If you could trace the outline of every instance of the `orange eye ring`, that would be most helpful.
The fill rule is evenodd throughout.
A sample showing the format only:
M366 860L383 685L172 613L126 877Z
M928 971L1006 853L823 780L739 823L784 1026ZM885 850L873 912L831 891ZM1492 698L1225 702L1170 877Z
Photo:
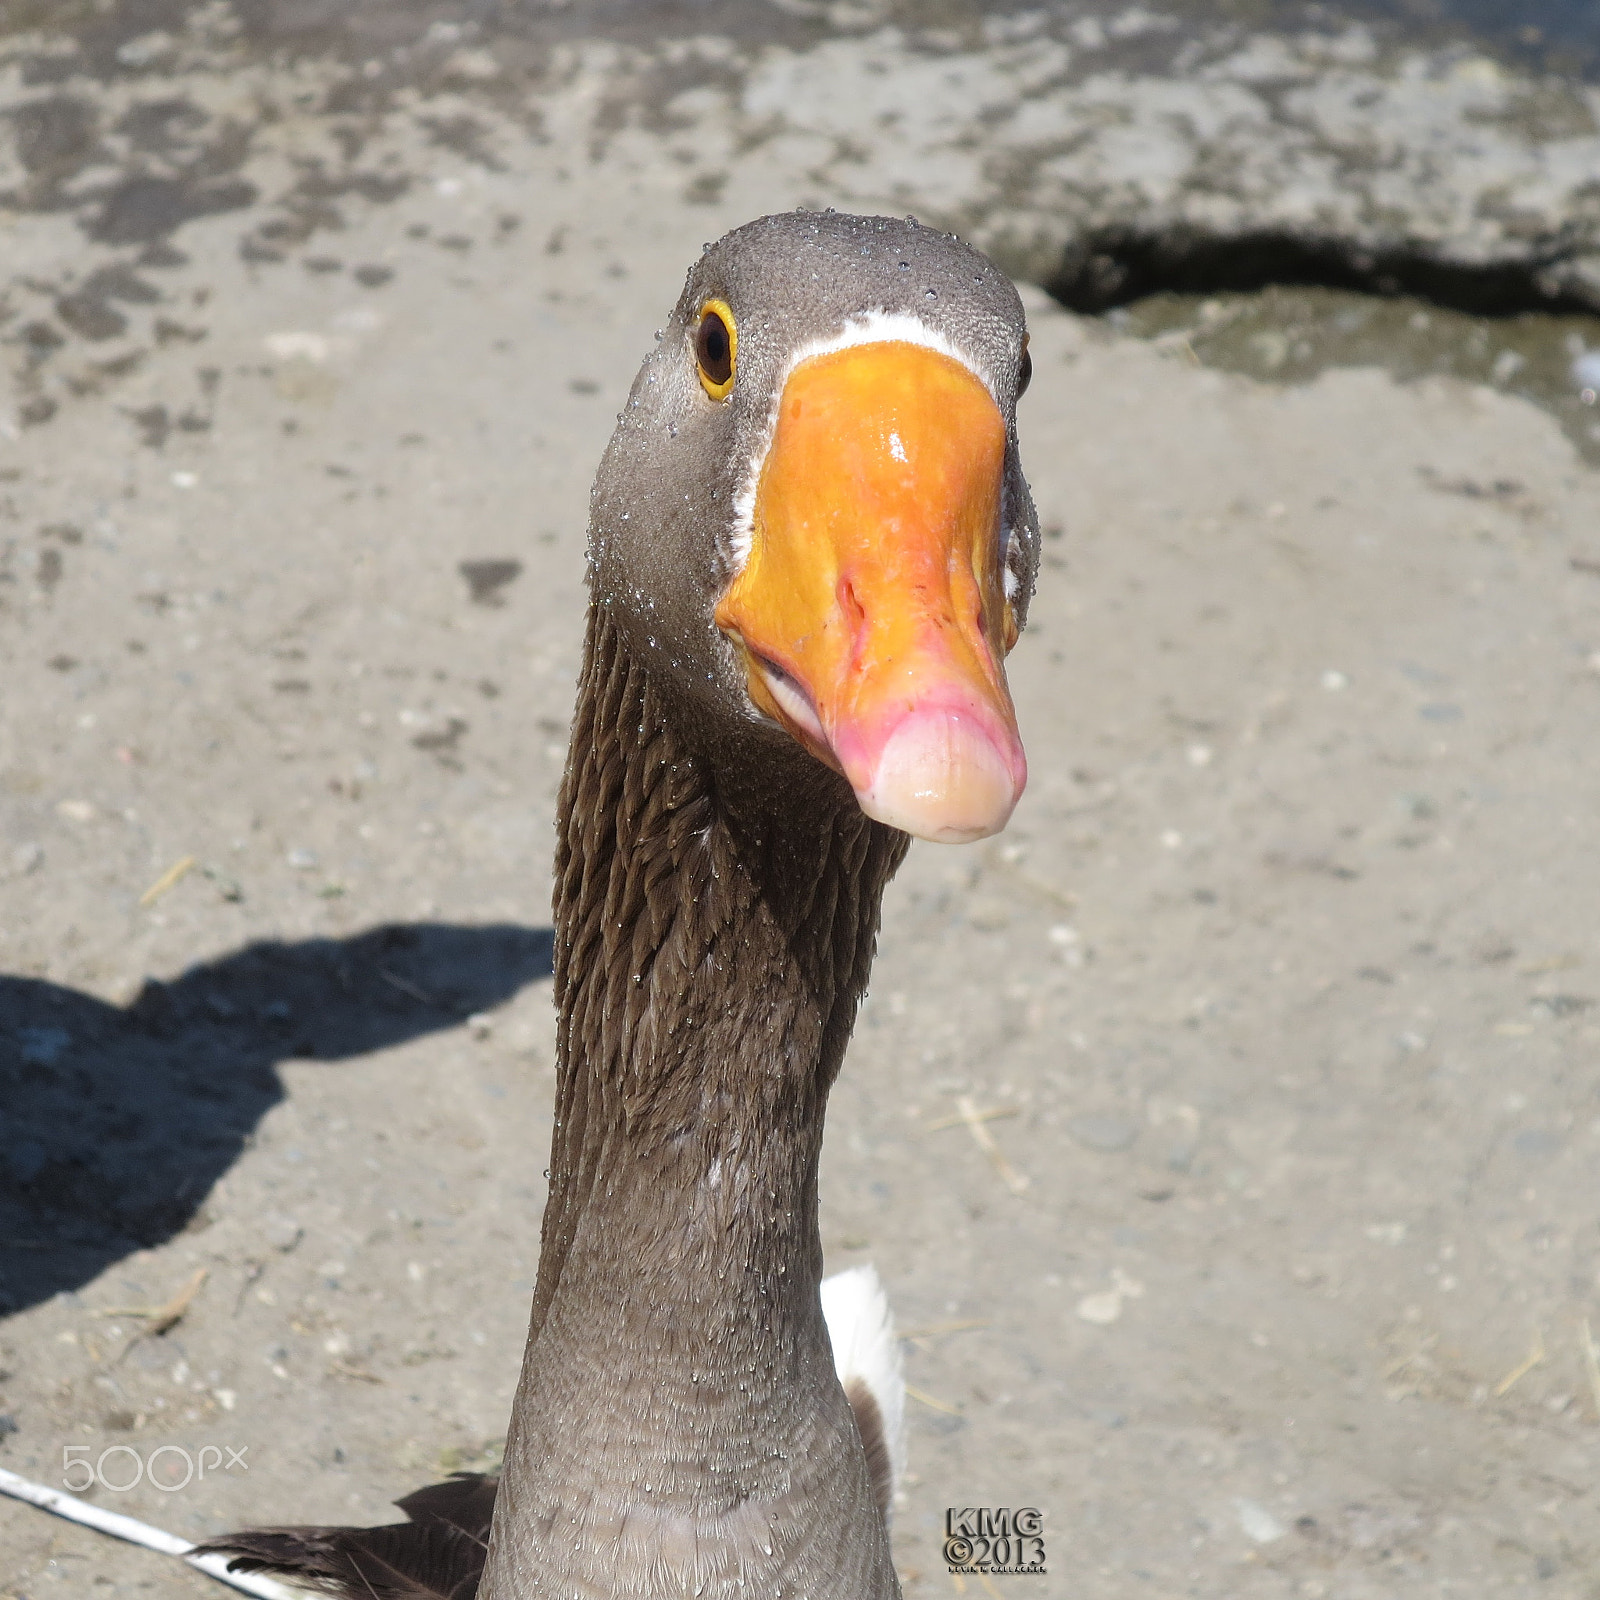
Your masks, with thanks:
M709 397L721 401L731 392L735 376L738 340L736 323L730 307L721 299L709 299L702 305L695 337L695 356L699 381Z

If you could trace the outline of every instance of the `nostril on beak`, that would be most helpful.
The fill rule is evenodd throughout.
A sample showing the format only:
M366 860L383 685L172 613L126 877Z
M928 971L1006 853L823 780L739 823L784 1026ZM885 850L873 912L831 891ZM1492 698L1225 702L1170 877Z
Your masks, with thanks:
M866 622L866 612L857 595L853 580L849 577L845 577L840 580L837 593L839 608L849 625L853 637L858 637Z

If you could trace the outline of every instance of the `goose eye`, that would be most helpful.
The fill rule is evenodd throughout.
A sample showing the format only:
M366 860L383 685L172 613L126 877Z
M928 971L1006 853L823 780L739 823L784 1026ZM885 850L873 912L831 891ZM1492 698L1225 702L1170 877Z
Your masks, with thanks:
M720 400L729 393L733 385L737 348L737 334L731 310L722 301L709 301L702 309L695 342L695 352L700 382L709 396Z
M1025 337L1022 355L1015 390L1015 398L1020 399L1027 390L1031 381L1033 366L1031 357Z

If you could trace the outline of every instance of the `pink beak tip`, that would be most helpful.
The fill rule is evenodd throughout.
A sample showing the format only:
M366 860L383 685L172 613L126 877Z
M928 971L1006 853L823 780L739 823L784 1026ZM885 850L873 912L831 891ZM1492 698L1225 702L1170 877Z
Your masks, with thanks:
M891 725L874 759L863 750L861 761L841 760L866 815L934 843L965 843L991 836L1005 827L1021 795L1027 776L1025 755L1015 732L965 708L934 706L909 711Z

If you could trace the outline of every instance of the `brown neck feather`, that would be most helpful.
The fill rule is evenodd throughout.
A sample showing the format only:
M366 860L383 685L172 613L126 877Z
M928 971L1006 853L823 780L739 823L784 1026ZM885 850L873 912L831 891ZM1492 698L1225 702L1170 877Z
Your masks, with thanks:
M485 1580L484 1600L552 1594L602 1575L611 1594L633 1593L616 1553L633 1541L644 1562L687 1562L705 1595L781 1593L872 1600L897 1592L860 1445L832 1370L818 1302L817 1170L827 1093L837 1073L870 965L882 890L905 851L905 836L866 820L833 774L796 768L778 777L691 738L599 605L592 609L567 776L561 793L555 898L558 1077L550 1184L531 1326ZM590 1568L578 1526L628 1533Z

